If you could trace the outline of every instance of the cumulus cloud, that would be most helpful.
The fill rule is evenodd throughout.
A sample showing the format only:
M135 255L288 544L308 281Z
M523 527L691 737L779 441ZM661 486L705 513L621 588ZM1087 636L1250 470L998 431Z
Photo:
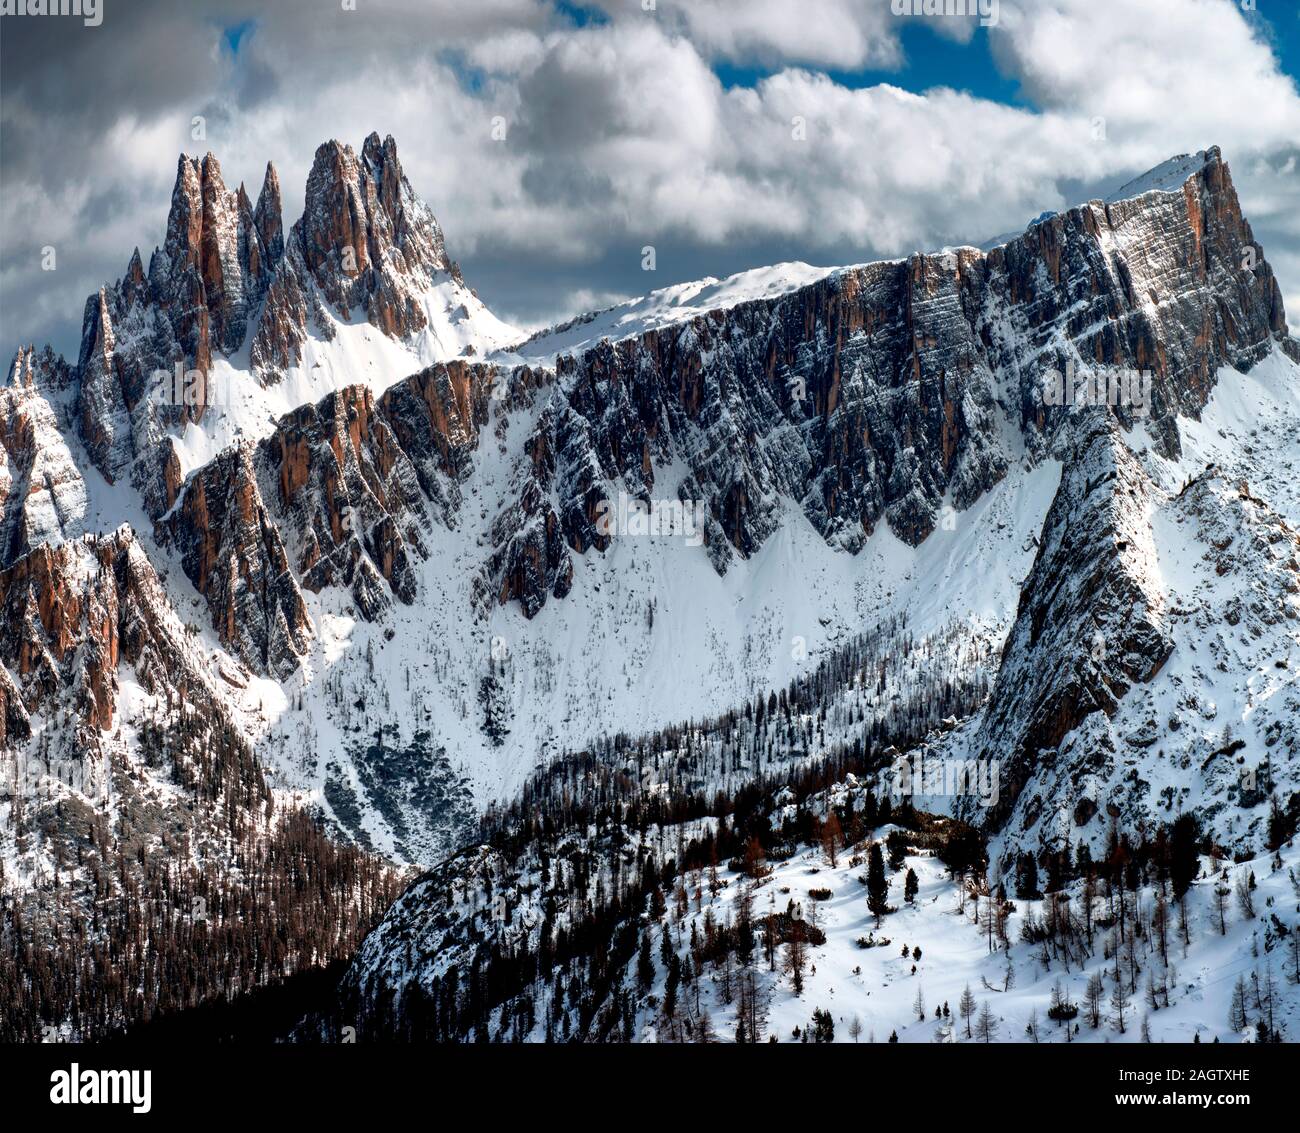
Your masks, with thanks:
M1128 0L1001 0L999 24L984 34L1003 76L1020 84L1024 100L1005 105L948 88L904 91L901 78L850 88L823 71L898 68L917 41L886 1L816 0L804 4L659 1L651 13L636 0L605 4L607 18L576 26L564 12L539 0L373 0L350 13L308 0L199 0L186 6L141 0L89 30L56 20L6 24L0 55L5 96L0 111L0 350L35 337L74 350L85 294L122 271L134 244L147 253L162 237L177 152L215 151L231 184L244 179L255 194L268 157L279 166L288 221L297 216L314 148L330 136L357 144L371 129L395 135L410 180L440 216L452 251L488 302L524 322L573 312L595 295L619 294L784 258L847 262L982 239L1023 226L1031 216L1103 191L1173 154L1218 142L1232 165L1246 207L1294 310L1300 310L1299 94L1268 45L1231 0L1146 0L1137 19ZM714 70L720 60L763 67L768 74L750 86L725 85ZM660 270L649 285L640 269L640 247L657 246ZM936 33L968 40L972 21L931 21ZM41 273L38 253L47 244L59 249L59 271ZM206 139L192 138L193 115L206 119Z
M733 61L778 64L794 63L843 70L871 67L898 68L904 59L899 38L901 28L887 0L805 0L795 5L781 0L753 0L741 5L722 0L690 0L684 3L663 6L667 16L706 56L726 58Z

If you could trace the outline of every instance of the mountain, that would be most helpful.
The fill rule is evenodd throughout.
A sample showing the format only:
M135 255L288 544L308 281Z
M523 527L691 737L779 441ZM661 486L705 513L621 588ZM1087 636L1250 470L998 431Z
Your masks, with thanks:
M1168 163L1120 198L1046 216L1006 243L828 270L793 264L673 287L527 337L494 317L467 285L432 214L405 179L393 140L370 135L358 153L334 140L315 151L302 217L286 229L273 165L256 199L225 187L216 157L181 158L163 245L87 300L78 359L20 347L0 403L6 469L0 499L4 763L0 856L9 907L43 911L40 932L85 912L116 862L122 891L158 880L175 836L193 844L206 884L265 900L283 878L244 864L307 854L317 869L367 878L364 894L314 891L308 924L342 901L348 930L324 949L306 933L299 956L345 957L379 915L400 866L438 866L479 834L478 817L563 767L592 798L771 789L820 765L842 768L887 794L898 753L997 766L996 800L919 792L915 806L979 828L998 869L1081 842L1102 853L1114 821L1139 840L1187 810L1217 853L1257 853L1273 807L1300 815L1296 675L1300 658L1295 453L1300 347L1288 331L1279 290L1216 148ZM1046 380L1091 371L1113 382L1101 405L1054 396ZM138 1006L99 1005L116 1026L139 1020Z

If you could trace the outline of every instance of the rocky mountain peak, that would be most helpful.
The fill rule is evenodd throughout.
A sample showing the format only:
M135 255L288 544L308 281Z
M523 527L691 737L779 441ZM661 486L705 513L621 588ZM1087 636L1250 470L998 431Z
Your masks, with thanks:
M394 139L373 133L364 141L360 156L347 144L332 139L317 148L307 182L303 217L292 227L252 348L253 365L260 373L272 375L298 362L310 320L328 336L328 311L343 320L362 310L370 323L393 338L405 338L429 327L428 292L447 276L461 284L458 268L447 257L443 234L430 209L417 197L402 170ZM278 198L278 184L263 193ZM268 169L268 186L275 171Z
M332 140L318 148L308 181L301 237L304 260L333 305L343 314L361 305L387 333L405 333L422 325L411 321L419 312L403 310L401 280L416 285L431 282L435 272L449 270L442 233L429 210L417 199L403 173L391 135L382 142L373 132L364 143L360 160L351 147Z
M194 386L194 397L158 396L157 373L172 374L177 366L209 374L214 356L232 354L242 346L283 253L279 184L270 165L255 208L242 185L233 192L226 187L218 158L209 152L203 158L180 155L163 245L155 249L146 272L138 247L133 253L121 281L103 287L87 302L76 374L79 379L81 432L91 459L110 482L116 481L158 442L169 428L202 418L208 403L206 383Z
M87 509L87 488L70 450L64 433L71 430L65 399L46 396L62 388L58 383L66 378L67 365L48 348L39 356L30 348L18 352L8 385L0 390L0 456L4 457L0 474L0 567L41 544L57 545L82 533Z
M229 354L244 342L249 317L264 294L278 257L266 246L256 217L243 188L233 193L226 189L217 157L210 152L202 158L180 157L164 247L150 268L155 300L173 312L173 323L187 356L199 370L209 367L212 348ZM279 231L278 205L271 211L269 201L264 221L267 231Z
M123 299L128 308L136 303L147 299L148 293L148 283L139 248L135 247L120 285Z

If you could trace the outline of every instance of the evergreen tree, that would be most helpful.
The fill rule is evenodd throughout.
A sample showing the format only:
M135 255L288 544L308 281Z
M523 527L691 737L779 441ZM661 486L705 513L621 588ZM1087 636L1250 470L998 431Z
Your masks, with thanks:
M867 902L869 911L875 916L877 928L885 914L889 912L887 900L888 894L888 883L885 873L883 857L879 843L873 842L868 855L867 887L868 893Z
M1023 852L1017 856L1015 879L1015 889L1016 897L1021 900L1033 900L1041 897L1038 880L1038 866L1033 853Z
M1110 1004L1115 1025L1121 1034L1126 1032L1126 1014L1131 1002L1131 997L1125 982L1122 978L1117 978L1114 982L1111 995Z
M638 985L643 994L648 991L654 980L655 971L652 959L650 938L649 931L642 933L638 961Z
M912 904L919 890L919 882L916 874L914 870L909 868L905 876L904 893L905 902Z
M1170 829L1169 842L1169 872L1174 895L1177 900L1182 901L1199 871L1198 844L1200 840L1199 826L1195 816L1185 813L1177 818Z

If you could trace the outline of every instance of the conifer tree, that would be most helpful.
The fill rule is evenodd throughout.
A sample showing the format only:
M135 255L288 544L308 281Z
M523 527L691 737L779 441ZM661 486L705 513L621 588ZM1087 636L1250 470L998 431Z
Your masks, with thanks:
M869 910L875 917L878 928L884 915L889 912L887 900L888 892L888 883L885 873L883 857L879 843L873 842L868 855L867 887L868 893L867 902Z

